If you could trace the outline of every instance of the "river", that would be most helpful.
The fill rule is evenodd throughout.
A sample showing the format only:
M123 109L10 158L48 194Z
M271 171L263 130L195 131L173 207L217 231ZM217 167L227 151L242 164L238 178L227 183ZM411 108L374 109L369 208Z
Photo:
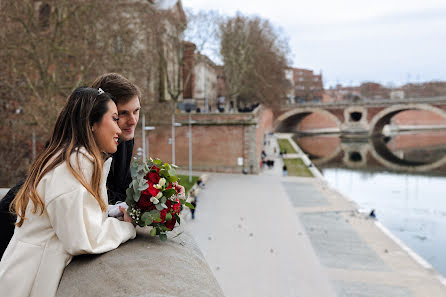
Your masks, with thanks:
M439 272L446 276L446 257L443 252L446 245L446 168L446 130L399 134L389 137L354 139L346 139L336 135L301 136L295 135L294 139L321 171L329 184L345 196L357 203L359 208L367 212L375 210L376 218L397 237L409 247L433 266Z

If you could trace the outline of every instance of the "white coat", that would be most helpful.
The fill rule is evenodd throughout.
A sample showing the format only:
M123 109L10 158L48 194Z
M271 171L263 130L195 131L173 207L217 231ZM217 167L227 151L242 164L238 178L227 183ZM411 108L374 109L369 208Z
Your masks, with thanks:
M46 174L38 184L37 190L45 205L44 213L40 215L40 210L33 214L33 206L30 199L25 215L26 219L20 228L16 226L13 236L0 262L0 295L10 297L50 297L55 295L60 280L64 269L69 263L74 255L85 254L99 254L115 249L122 243L136 236L135 227L130 223L106 216L107 212L102 212L98 202L72 174L64 162ZM79 156L79 166L88 183L91 178L93 170L92 157L82 148L77 153L73 153L70 159L73 168L77 168L76 154ZM107 205L106 179L111 165L111 157L104 163L101 184L101 195Z

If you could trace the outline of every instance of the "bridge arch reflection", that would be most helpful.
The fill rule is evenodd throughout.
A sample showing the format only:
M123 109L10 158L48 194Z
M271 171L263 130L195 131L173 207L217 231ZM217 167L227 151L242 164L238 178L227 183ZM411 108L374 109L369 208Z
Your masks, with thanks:
M428 172L437 169L446 170L446 131L441 131L435 138L445 144L438 145L438 140L436 145L440 150L433 153L431 157L420 157L416 160L409 160L398 154L398 150L393 152L388 146L392 138L383 136L357 139L344 139L338 136L333 135L329 136L305 136L294 139L304 152L309 155L315 165L322 167L330 167L337 164L349 168L382 168L394 171L407 172Z

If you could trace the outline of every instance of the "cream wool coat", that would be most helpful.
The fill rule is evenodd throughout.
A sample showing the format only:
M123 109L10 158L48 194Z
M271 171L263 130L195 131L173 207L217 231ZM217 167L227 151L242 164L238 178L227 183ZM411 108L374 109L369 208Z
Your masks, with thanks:
M26 210L26 219L21 228L16 227L12 238L0 262L0 295L11 297L50 297L55 295L60 280L64 269L70 262L74 255L85 254L97 254L106 252L116 248L122 243L136 236L135 227L130 223L107 217L107 212L102 212L98 203L95 199L72 174L64 162L44 176L38 185L37 190L45 205L45 212L41 215L32 213L33 206L30 201ZM73 167L77 168L76 154L79 160L79 166L87 181L91 179L93 168L92 158L83 148L77 153L73 153L70 160ZM101 183L101 191L104 201L108 206L106 187L106 180L111 164L111 157L105 163Z

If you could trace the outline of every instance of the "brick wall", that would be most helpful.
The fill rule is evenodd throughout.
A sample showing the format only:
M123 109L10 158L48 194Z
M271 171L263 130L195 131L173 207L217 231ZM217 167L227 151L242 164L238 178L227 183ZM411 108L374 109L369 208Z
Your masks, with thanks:
M273 115L271 111L260 107L252 113L238 113L192 114L191 119L197 122L192 127L192 158L193 170L217 172L232 172L241 173L244 167L251 173L259 172L260 154L263 143L263 136L266 131L272 131ZM169 141L171 134L171 125L161 125L151 124L157 128L145 134L149 141L149 152L151 157L161 159L167 162L172 162L172 150ZM187 135L189 130L188 123L188 114L176 114L176 122L182 123L181 127L175 127L175 163L183 169L189 169L189 142ZM141 131L136 131L135 147L141 147ZM238 165L236 160L241 157L244 161L243 167Z

